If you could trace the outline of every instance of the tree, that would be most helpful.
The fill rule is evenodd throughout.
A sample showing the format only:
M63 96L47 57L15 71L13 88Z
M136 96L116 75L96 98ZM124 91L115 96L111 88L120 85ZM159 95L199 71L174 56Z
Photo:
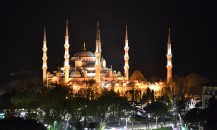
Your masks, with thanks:
M178 109L179 114L180 113L184 110L185 113L186 105L187 100L182 96L180 100L178 100L178 105L177 103L178 107L177 105Z
M97 100L96 99L90 100L86 99L85 101L85 105L82 111L82 115L84 116L84 127L88 126L87 125L87 119L88 117L92 117L93 118L97 116L96 108L97 104Z
M127 102L127 97L122 97L117 94L114 96L109 98L113 99L112 100L109 105L111 109L115 115L112 116L120 118L119 119L119 123L120 125L121 118L124 117L125 117L125 115L124 110L128 110L132 108L131 107L128 101Z
M111 105L112 104L114 103L113 97L117 96L115 95L117 94L113 91L104 91L102 95L97 99L96 110L97 116L102 124L105 122L106 113L108 112L108 109Z
M190 110L186 113L186 114L184 118L184 121L189 124L190 124L190 128L191 127L194 129L198 129L199 124L200 125L204 125L205 123L205 112L201 109L195 108Z
M151 91L150 100L153 102L155 99L154 94L154 90Z
M73 119L77 121L80 121L82 116L82 112L86 105L86 99L84 97L76 96L78 97L73 97L68 100L68 104L69 102L68 106L69 106L68 112L71 114L72 118Z
M205 129L211 129L209 130L213 129L211 130L217 129L217 119L216 121L217 113L217 98L216 100L214 96L211 98L210 99L208 103L208 107L205 109L206 119L207 122L205 126Z
M168 109L167 108L163 103L159 102L153 102L149 104L148 103L147 107L144 108L147 113L150 113L154 115L155 117L156 122L156 126L158 127L158 123L157 122L160 117L164 117L162 118L166 117L164 116L168 114Z
M48 124L52 124L57 125L53 127L59 126L58 125L58 123L63 120L69 118L66 116L68 112L67 112L66 108L67 108L69 104L67 99L71 96L71 94L70 96L71 91L68 87L64 87L64 86L57 85L52 89L45 92L42 98L43 101L41 107L44 110L45 114L44 118L44 122Z
M166 108L167 106L168 111L172 106L171 98L167 95L167 93L162 94L164 95L159 96L156 100L157 102L161 102L161 103L165 104Z
M35 119L37 118L37 114L36 114L40 105L41 105L41 101L40 99L41 95L40 93L30 92L24 91L26 92L18 92L14 95L11 97L11 101L12 105L15 110L15 114L18 114L16 115L21 116L21 112L26 111L26 115L25 113L24 117L29 118L35 118Z
M152 95L152 93L150 89L149 87L148 87L145 94L143 94L142 99L142 101L146 102L150 102L151 98L155 98L154 97L154 95ZM153 93L154 94L154 91ZM153 97L151 97L151 96L152 96Z
M89 101L90 100L96 98L100 92L101 91L97 88L98 84L97 85L96 80L92 79L88 79L90 80L84 80L83 83L85 84L86 88L86 93L85 91L86 97Z

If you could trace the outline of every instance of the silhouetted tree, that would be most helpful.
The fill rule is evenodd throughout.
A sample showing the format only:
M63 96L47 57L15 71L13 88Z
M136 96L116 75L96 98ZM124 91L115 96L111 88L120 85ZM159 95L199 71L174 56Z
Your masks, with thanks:
M146 91L147 98L150 100L151 95L151 91L149 87L148 87Z
M83 82L86 86L86 91L85 89L86 93L85 91L86 97L86 98L90 100L95 98L99 95L100 91L97 87L98 85L96 82L96 80L92 79L88 80L84 80Z
M172 107L172 103L170 98L165 92L163 95L159 96L156 100L158 102L162 102L160 103L166 104L164 105L168 108L166 109L170 109Z
M190 127L194 129L198 129L199 124L201 126L203 125L204 126L206 118L205 120L205 112L201 109L195 108L190 110L189 110L186 114L184 118L184 120L185 122L190 124Z
M216 130L217 128L217 119L216 121L217 113L217 99L216 101L215 97L214 97L210 98L210 99L208 103L208 106L205 110L206 116L206 120L207 122L205 126L205 129L212 130Z
M45 123L49 124L53 124L55 121L58 127L59 122L67 118L66 114L68 113L66 109L68 107L69 103L68 99L70 96L71 91L68 87L60 86L62 85L57 85L52 89L46 92L45 93L42 98L43 102L42 101L41 109L43 109L45 113L44 120Z
M168 112L168 109L167 108L163 103L159 102L153 102L149 104L148 103L147 107L144 108L144 111L145 109L147 113L152 113L155 117L156 123L158 126L157 121L160 117L164 118L166 114L167 116Z
M155 100L154 91L154 90L151 91L150 100L153 101Z

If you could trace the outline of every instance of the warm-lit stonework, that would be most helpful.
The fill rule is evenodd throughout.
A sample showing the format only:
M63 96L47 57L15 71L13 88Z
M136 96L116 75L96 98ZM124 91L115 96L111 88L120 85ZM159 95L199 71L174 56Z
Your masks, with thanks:
M132 85L128 84L133 82L134 90L138 90L141 91L141 94L145 92L148 87L153 90L154 90L156 95L159 95L160 90L166 85L162 82L157 82L135 81L129 81L129 55L128 36L127 27L126 25L125 41L125 45L123 45L124 52L123 56L124 64L123 66L124 72L123 76L120 71L113 70L112 67L106 67L106 60L103 58L102 53L101 43L100 36L100 26L97 21L96 38L96 48L94 53L86 49L85 42L82 50L77 52L70 57L69 47L70 47L69 41L68 26L68 20L66 23L66 27L65 42L64 46L65 50L64 57L64 66L55 71L51 72L47 72L47 45L46 33L44 29L43 51L43 58L42 56L43 63L42 67L43 73L43 81L46 87L50 85L48 84L55 83L64 85L70 87L76 94L81 88L84 89L86 88L85 84L81 84L81 82L86 81L93 79L96 81L98 89L103 88L110 89L114 89L114 91L124 95L127 90L132 90ZM172 65L171 60L172 56L171 51L170 33L169 32L168 43L168 52L167 57L168 61L167 68L168 73L167 74L168 79L167 82L171 81L172 77Z

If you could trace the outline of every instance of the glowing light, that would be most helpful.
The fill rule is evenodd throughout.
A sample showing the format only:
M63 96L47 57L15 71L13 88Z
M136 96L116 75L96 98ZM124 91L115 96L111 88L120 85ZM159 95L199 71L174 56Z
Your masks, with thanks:
M0 113L0 119L4 119L5 117L5 113Z
M27 112L22 111L20 114L22 118L23 117L25 116Z
M106 83L105 87L108 88L109 88L110 84L108 83Z
M149 88L150 86L150 90L151 89L155 91L159 91L160 88L158 84L150 84Z
M115 83L115 86L119 86L119 83Z

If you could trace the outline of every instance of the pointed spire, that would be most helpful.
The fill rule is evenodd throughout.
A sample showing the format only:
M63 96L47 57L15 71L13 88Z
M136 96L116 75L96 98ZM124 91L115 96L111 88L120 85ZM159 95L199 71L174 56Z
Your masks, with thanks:
M43 41L46 41L46 27L44 27L44 36Z
M66 21L66 34L64 35L68 36L68 18Z
M126 29L125 40L128 40L128 33L127 26L126 24Z
M97 31L96 40L100 40L99 27L99 22L97 22Z
M101 46L101 39L100 32L100 28L99 30L99 52L101 52L102 51Z
M86 45L84 41L83 50L86 50Z
M168 38L168 44L171 44L171 38L170 33L170 29L169 27Z
M99 28L99 32L98 36L99 34L99 39L98 39L100 42L101 38L100 34L100 30Z

